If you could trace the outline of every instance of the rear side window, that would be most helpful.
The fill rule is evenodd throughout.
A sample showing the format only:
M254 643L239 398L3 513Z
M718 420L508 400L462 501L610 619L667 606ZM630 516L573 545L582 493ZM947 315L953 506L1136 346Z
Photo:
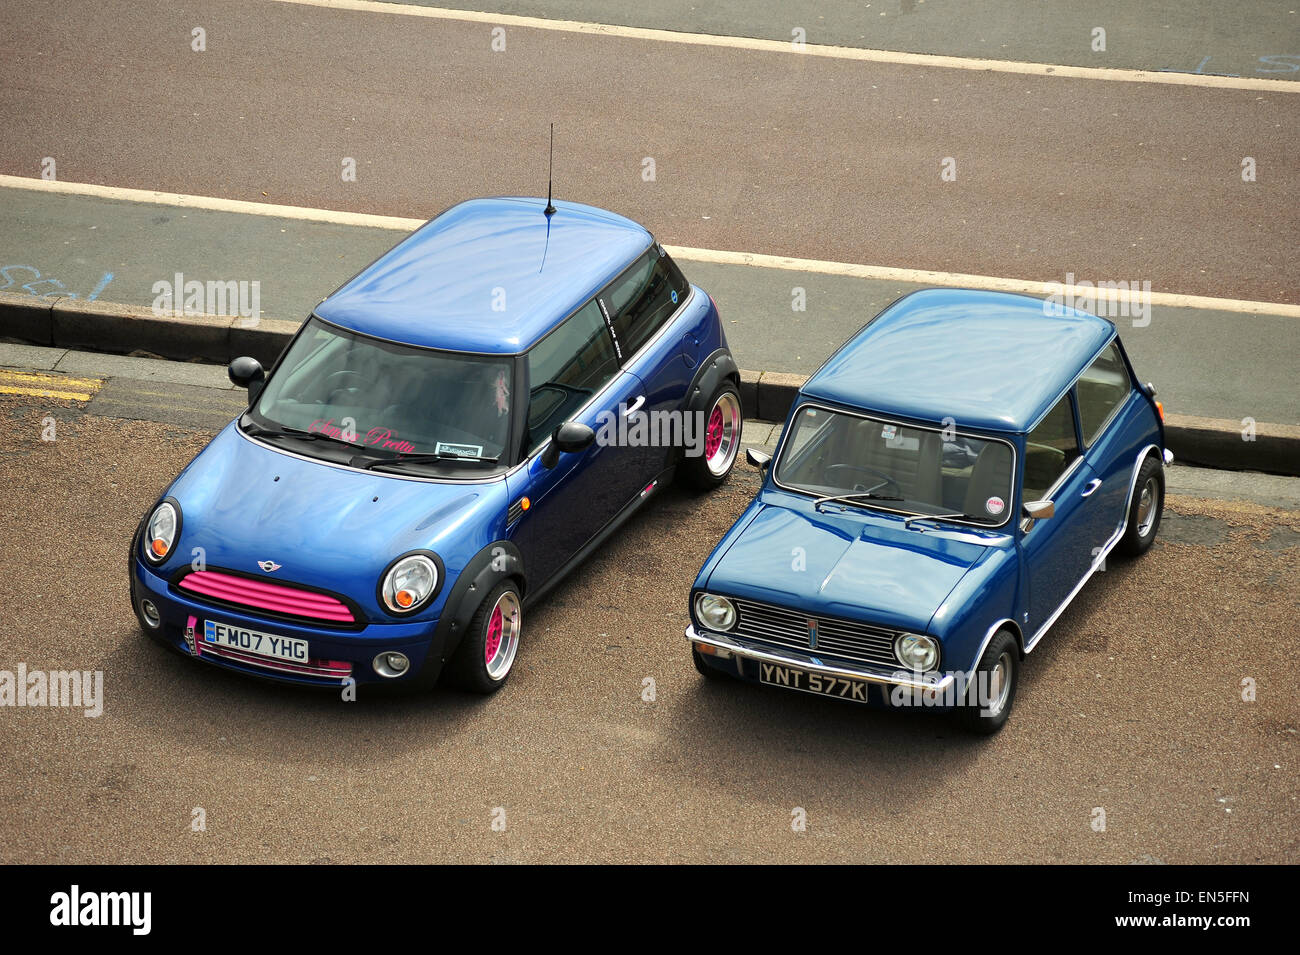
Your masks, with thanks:
M530 385L527 450L536 447L559 425L618 373L618 364L613 346L597 303L592 299L527 353Z
M1068 392L1027 436L1023 488L1023 501L1030 502L1043 499L1049 490L1080 455L1070 397Z
M1117 341L1113 341L1085 371L1078 381L1077 394L1081 428L1086 446L1092 444L1114 411L1127 397L1131 389L1128 371L1120 353Z
M682 274L670 257L656 244L614 281L600 294L599 299L614 332L618 356L622 359L628 358L650 339L668 320L687 296L690 287Z

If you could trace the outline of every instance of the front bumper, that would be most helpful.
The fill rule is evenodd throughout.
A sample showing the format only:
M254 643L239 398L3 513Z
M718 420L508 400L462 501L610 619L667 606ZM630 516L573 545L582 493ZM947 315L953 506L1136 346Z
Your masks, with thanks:
M901 686L916 690L932 691L939 693L946 691L954 684L956 677L953 673L927 675L901 669L842 663L828 663L816 656L783 649L779 650L731 635L724 635L709 631L698 631L691 623L684 634L693 645L704 646L742 660L751 660L793 667L818 674L890 686Z
M336 688L345 684L349 678L358 683L407 683L417 679L435 679L442 663L440 648L433 648L438 619L407 622L371 623L362 629L345 631L267 617L202 602L176 590L137 557L132 556L131 597L138 618L140 600L147 596L160 611L162 624L156 631L140 624L152 638L188 656L230 670L285 683ZM350 671L327 672L318 667L293 668L253 654L216 650L203 644L201 636L205 619L231 626L307 640L311 660L351 663ZM392 678L381 677L373 668L374 659L379 653L396 651L405 654L411 662L405 674ZM195 627L187 635L193 618Z

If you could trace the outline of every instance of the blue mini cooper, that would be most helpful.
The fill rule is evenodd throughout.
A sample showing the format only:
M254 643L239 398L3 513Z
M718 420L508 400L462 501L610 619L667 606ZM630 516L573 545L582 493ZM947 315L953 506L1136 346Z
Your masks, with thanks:
M131 601L144 632L163 644L220 667L301 684L435 682L445 667L464 687L487 693L506 682L520 645L524 611L674 476L705 490L727 479L743 429L736 370L712 298L690 284L646 229L616 214L577 204L521 198L468 200L429 222L319 304L267 376L251 357L233 360L229 376L249 391L249 407L196 456L142 520L131 547Z
M1114 547L1131 556L1149 549L1159 527L1164 491L1163 466L1173 460L1164 446L1163 413L1152 386L1138 384L1113 323L1080 311L1051 309L1038 299L1003 293L936 289L913 293L890 306L837 351L803 386L789 414L774 460L752 449L748 459L765 472L761 491L709 556L692 587L689 639L699 672L864 702L952 709L973 732L993 733L1005 723L1014 701L1019 666Z

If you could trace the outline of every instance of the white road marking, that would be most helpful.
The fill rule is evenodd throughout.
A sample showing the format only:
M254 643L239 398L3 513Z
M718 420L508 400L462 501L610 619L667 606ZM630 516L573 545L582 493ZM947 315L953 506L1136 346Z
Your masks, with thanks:
M1084 289L1055 282L890 267L788 257L765 254L664 245L671 255L682 260L914 284L1018 292L1045 297L1055 294L1102 295L1117 302L1133 302L1136 295L1123 291ZM309 221L409 232L424 224L426 220L161 192L92 184L72 183L0 174L0 187L139 203ZM1209 297L1153 291L1144 297L1154 306L1199 309L1300 318L1300 305Z
M796 49L790 41L684 32L586 22L411 5L370 0L276 0L283 3L332 9L477 23L561 32L785 54L892 64L1120 82L1129 82L1293 93L1300 92L1300 82L1262 78L1035 63L808 44Z

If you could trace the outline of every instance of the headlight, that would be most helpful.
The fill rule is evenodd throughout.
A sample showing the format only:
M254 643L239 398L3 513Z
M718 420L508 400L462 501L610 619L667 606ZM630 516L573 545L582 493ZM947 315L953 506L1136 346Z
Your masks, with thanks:
M925 635L903 633L895 639L895 654L902 664L915 671L927 671L936 668L939 658L939 647L937 641Z
M705 593L697 596L695 604L696 615L699 621L709 629L725 631L731 629L736 624L736 609L733 603L727 598Z
M430 556L416 553L400 558L392 564L382 580L381 589L381 599L388 610L396 614L406 614L417 610L428 602L437 589L440 578L438 566Z
M152 513L147 523L143 541L144 554L152 563L161 563L172 551L179 530L180 520L178 508L171 501L163 501Z

